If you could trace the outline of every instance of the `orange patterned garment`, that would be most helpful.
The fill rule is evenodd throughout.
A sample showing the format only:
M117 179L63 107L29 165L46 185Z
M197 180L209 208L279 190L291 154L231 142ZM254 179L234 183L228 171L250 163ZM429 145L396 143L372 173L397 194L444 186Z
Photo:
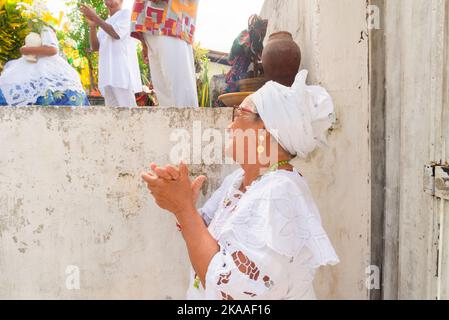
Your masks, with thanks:
M131 35L138 39L142 39L142 33L149 33L153 35L162 35L175 37L184 40L192 45L194 37L197 11L199 0L162 0L156 3L148 0L135 0L132 13L131 24Z

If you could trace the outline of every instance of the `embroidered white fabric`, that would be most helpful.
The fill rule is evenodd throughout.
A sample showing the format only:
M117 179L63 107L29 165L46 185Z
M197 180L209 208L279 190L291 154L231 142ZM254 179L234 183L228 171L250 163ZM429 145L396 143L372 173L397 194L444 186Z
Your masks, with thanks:
M0 77L0 87L8 104L14 106L23 106L35 103L38 97L44 96L48 90L53 91L61 91L72 90L80 93L84 92L78 73L58 54L50 57L40 57L36 63L29 62L23 57L7 63ZM58 49L58 42L56 35L52 29L46 27L41 31L42 46L52 46Z
M280 170L267 174L257 181L244 194L238 190L243 178L243 170L239 169L225 179L222 185L199 211L213 237L219 241L220 252L216 254L209 265L206 277L206 291L200 286L195 288L193 269L192 278L187 295L187 299L315 299L313 281L316 269L322 265L337 264L339 260L329 239L321 224L319 212L306 182L296 170L292 172Z

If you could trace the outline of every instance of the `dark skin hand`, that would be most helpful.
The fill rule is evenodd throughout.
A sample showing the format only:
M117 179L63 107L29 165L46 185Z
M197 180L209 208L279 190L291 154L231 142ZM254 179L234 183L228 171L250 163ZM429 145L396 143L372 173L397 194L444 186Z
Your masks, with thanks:
M116 32L112 26L99 17L94 9L86 5L82 4L80 7L80 11L82 12L85 17L90 28L90 40L91 48L94 52L99 50L99 42L96 33L96 29L98 25L101 28L110 36L114 39L119 40L120 36Z
M91 51L98 51L100 46L99 41L97 35L97 24L94 22L86 18L86 20L89 26L89 35L90 41Z
M32 55L44 57L47 56L53 56L57 54L57 50L55 47L49 46L40 46L38 47L24 47L20 48L20 51L22 55Z

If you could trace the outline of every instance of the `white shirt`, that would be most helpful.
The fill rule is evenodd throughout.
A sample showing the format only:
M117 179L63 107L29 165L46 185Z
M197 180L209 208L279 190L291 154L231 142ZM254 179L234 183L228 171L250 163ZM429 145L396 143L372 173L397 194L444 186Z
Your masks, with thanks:
M114 39L102 29L97 34L100 46L99 51L99 87L104 95L103 89L107 86L132 90L134 93L142 91L142 86L139 66L137 54L137 43L130 35L130 28L131 14L130 10L122 9L106 20L113 28L121 39Z
M259 180L254 182L245 193L239 191L243 178L243 170L239 169L225 179L222 185L199 211L208 226L209 232L218 242L221 250L212 259L206 275L206 291L201 284L195 285L195 278L193 270L187 295L187 299L231 299L303 299L310 300L316 298L313 287L313 281L316 269L322 265L337 264L339 260L327 235L321 224L319 212L306 182L296 170L292 172L280 170L265 175Z

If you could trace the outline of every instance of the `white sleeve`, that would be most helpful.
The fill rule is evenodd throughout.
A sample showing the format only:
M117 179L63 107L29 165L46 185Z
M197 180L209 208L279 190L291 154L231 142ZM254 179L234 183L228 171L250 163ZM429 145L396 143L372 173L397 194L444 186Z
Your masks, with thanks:
M198 210L204 221L207 225L209 225L218 209L225 196L225 194L229 188L239 170L238 170L226 177L221 185L212 195L206 202L203 207Z
M205 204L199 209L198 210L206 225L208 226L211 222L214 217L216 212L218 209L219 204L224 195L223 194L221 187L219 189L214 192L209 200L207 200Z
M288 258L267 247L262 248L258 248L247 246L240 242L235 242L231 240L233 243L219 243L221 251L217 253L210 262L206 276L206 285L205 290L207 299L233 300L268 299L279 299L279 293L287 293L286 289L288 285L286 270L289 260Z
M57 37L55 33L51 28L47 27L46 27L42 29L41 34L42 45L45 46L49 46L54 47L58 49L58 42Z
M291 201L284 198L280 199L272 198L270 194L263 193L260 200L254 201L252 206L248 207L248 212L235 213L247 218L244 223L240 218L238 225L230 228L219 241L220 251L211 259L206 276L206 298L211 299L222 299L226 300L239 299L276 299L287 294L288 282L288 276L285 272L292 261L293 252L286 252L276 245L291 241L291 239L283 237L278 228L279 221L272 221L283 215L290 215L284 211L293 210Z
M211 299L278 299L287 295L289 286L289 276L286 272L300 252L306 247L312 254L311 262L306 267L317 268L322 265L338 263L338 258L326 233L322 227L318 211L312 199L298 191L291 183L271 183L246 205L242 204L241 210L234 213L234 220L224 227L223 232L218 241L221 250L211 259L206 276L206 298Z
M115 31L119 36L121 40L123 38L130 34L131 30L131 11L127 9L123 9L119 14L116 19L113 19L113 20L109 22Z

